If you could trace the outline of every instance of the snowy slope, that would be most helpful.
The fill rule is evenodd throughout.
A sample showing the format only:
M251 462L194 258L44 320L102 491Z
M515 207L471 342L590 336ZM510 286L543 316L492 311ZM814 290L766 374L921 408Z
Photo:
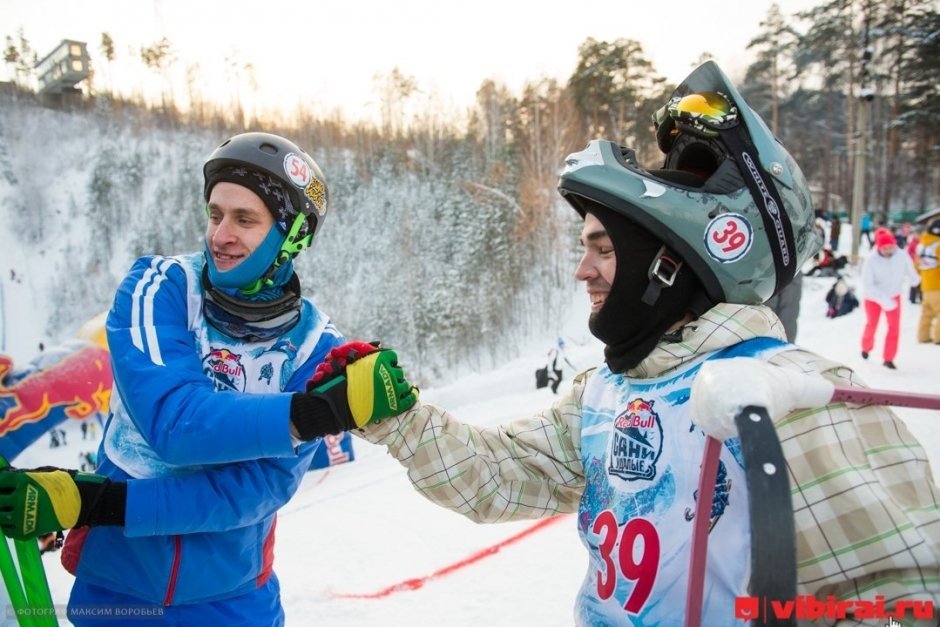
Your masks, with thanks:
M533 521L480 526L428 503L410 487L403 469L381 449L357 440L355 463L309 473L300 490L280 514L275 566L280 579L289 625L358 625L465 626L571 625L574 596L586 571L586 555L578 539L572 515L538 528ZM864 319L860 310L837 320L826 319L823 298L833 279L805 279L798 343L855 367L871 387L937 393L939 346L917 344L913 339L920 307L904 302L901 347L895 372L883 368L877 351L867 363L860 358L858 344ZM545 342L493 372L469 373L451 386L422 390L423 398L453 410L461 419L480 424L494 424L527 414L553 401L550 390L534 390L533 370L541 365L553 338L545 338ZM585 334L586 305L580 299L560 332L572 339L569 357L581 368L600 361L601 345ZM17 459L17 465L58 464L75 468L79 452L91 447L82 441L77 425L69 425L69 445L52 450L43 440ZM902 409L898 411L931 454L935 473L940 464L940 412ZM65 604L72 578L60 567L57 554L48 554L44 559L56 602ZM403 582L428 577L442 570L447 571L413 589L406 588L377 598L345 598L341 595L374 595ZM565 385L573 374L567 369Z

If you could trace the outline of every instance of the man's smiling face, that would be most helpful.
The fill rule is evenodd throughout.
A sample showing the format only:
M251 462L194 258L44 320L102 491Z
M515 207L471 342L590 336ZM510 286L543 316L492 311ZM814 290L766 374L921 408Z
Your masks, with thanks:
M604 226L593 213L586 213L580 241L584 252L575 272L575 279L586 282L586 288L591 301L591 315L595 316L602 308L609 294L616 272L616 258L612 242Z

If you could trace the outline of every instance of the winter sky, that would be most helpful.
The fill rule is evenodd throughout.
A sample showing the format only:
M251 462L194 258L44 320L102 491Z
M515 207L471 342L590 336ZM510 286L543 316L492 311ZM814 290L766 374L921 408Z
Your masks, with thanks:
M346 2L274 2L155 0L125 3L120 0L89 0L79 3L56 0L0 0L1 36L16 36L20 27L41 58L65 38L87 42L91 56L100 58L101 33L108 32L116 43L118 57L138 58L140 47L168 37L182 67L196 63L217 94L233 89L231 84L210 82L225 76L226 58L252 64L258 88L250 90L266 105L289 108L301 102L313 108L342 108L348 120L377 114L374 76L388 74L394 68L416 79L425 103L464 111L483 80L495 79L517 93L525 82L545 77L567 80L577 63L577 47L589 37L608 41L623 37L639 41L659 72L672 84L680 81L707 50L732 77L741 73L751 59L745 46L757 34L773 0L719 4L685 0L667 2L608 0L517 2L493 0L459 3L448 0L353 0ZM813 0L777 0L786 16L820 3ZM9 79L10 67L0 67L0 80Z

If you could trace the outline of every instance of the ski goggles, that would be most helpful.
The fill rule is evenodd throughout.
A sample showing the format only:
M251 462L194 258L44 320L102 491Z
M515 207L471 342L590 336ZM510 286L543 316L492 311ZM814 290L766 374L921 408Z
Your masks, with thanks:
M727 96L718 91L705 91L673 97L653 114L653 123L656 128L656 139L661 150L668 153L676 137L684 131L700 137L711 138L719 137L717 132L734 127L738 122L738 110Z
M716 91L694 93L683 96L675 96L653 114L653 121L658 133L664 132L673 138L681 131L688 131L709 138L718 136L718 131L730 128L738 123L738 110L726 95Z

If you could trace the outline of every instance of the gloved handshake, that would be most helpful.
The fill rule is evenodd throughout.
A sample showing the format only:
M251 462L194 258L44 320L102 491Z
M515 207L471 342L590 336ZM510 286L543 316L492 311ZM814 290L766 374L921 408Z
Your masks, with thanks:
M331 350L307 384L307 392L292 395L290 410L291 432L303 441L362 427L371 422L399 414L411 408L417 402L418 390L405 380L395 352L375 344L353 341ZM26 470L7 467L0 469L0 530L9 537L20 539L37 537L49 532L84 526L124 524L128 484L99 475L49 467Z
M379 344L351 341L330 351L307 384L307 392L294 394L291 404L290 417L292 434L302 440L308 440L328 434L335 434L362 427L371 422L399 414L411 408L418 399L418 389L408 382L397 362L397 354L389 349L380 348Z

